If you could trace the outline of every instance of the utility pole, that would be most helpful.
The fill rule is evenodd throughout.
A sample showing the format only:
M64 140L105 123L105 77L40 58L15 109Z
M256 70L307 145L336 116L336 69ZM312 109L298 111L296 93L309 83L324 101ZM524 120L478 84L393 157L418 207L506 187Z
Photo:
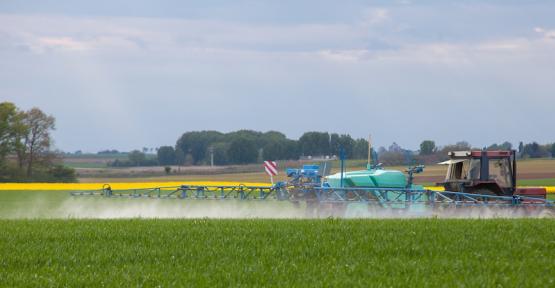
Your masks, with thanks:
M214 150L213 146L211 146L209 147L210 159L210 164L212 168L214 165Z
M368 139L368 162L367 167L369 170L372 164L372 143L371 134L369 134Z

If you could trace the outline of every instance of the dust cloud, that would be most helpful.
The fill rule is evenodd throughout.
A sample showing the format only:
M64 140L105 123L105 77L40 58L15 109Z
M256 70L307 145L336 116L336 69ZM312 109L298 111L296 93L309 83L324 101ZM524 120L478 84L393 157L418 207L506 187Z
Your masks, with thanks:
M338 218L360 218L379 219L398 218L402 219L417 218L444 218L467 219L513 218L551 218L555 217L554 209L536 209L531 211L522 208L506 207L502 208L484 207L429 209L424 208L406 209L392 209L373 207L363 204L352 204L329 208L308 208L304 205L294 205L287 201L242 201L238 200L148 199L77 197L70 197L55 203L39 198L34 199L23 205L15 208L8 214L0 215L0 218L17 219L107 219L130 218L183 219L194 218L233 219L304 219L333 217Z

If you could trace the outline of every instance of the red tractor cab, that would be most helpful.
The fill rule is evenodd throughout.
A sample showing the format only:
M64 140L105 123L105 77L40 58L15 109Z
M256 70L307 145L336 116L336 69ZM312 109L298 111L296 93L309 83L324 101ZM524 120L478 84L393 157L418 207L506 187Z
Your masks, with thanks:
M470 193L475 194L505 196L519 195L544 199L546 198L546 188L516 188L517 163L515 150L505 151L493 151L479 150L477 151L457 151L447 153L450 159L438 164L448 165L447 173L445 181L437 184L444 187L446 191Z

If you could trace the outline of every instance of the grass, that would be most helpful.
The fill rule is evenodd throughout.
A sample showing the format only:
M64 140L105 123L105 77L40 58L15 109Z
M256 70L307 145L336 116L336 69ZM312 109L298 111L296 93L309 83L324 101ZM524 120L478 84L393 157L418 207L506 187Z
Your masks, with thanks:
M63 164L67 167L74 168L108 168L107 163L99 162L66 162Z
M555 285L555 264L552 253L555 249L555 220L348 220L137 220L0 220L0 286L12 287L93 286L127 287L134 286L185 286L218 287L240 286L309 287L335 286L352 287L434 287L438 286L503 287L546 287Z
M224 174L202 175L169 175L145 177L83 177L79 178L79 182L84 183L110 183L133 182L161 182L184 181L221 181L244 182L270 182L269 176L263 172L257 172L255 173L232 173ZM286 176L282 173L273 179L276 181L286 181Z
M555 186L555 178L548 178L546 179L526 179L518 180L518 184L524 186Z

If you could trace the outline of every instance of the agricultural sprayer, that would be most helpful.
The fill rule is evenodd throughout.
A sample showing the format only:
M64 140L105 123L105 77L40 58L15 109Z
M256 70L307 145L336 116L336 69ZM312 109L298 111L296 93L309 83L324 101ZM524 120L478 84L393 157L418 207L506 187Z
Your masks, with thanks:
M516 166L515 151L491 151L479 150L450 152L448 161L440 163L448 166L445 181L439 184L445 189L428 189L413 183L414 175L423 171L423 166L409 167L404 173L400 171L384 169L381 164L371 165L370 159L366 170L345 172L342 158L341 163L341 171L327 176L327 162L323 165L305 165L299 169L286 169L288 180L265 186L234 185L230 186L188 185L121 190L114 190L107 183L100 190L71 192L72 196L101 196L109 198L141 198L220 201L233 199L241 201L289 201L301 209L306 209L307 217L394 217L417 216L487 216L491 215L512 216L555 216L555 203L546 199L546 188L516 188Z

